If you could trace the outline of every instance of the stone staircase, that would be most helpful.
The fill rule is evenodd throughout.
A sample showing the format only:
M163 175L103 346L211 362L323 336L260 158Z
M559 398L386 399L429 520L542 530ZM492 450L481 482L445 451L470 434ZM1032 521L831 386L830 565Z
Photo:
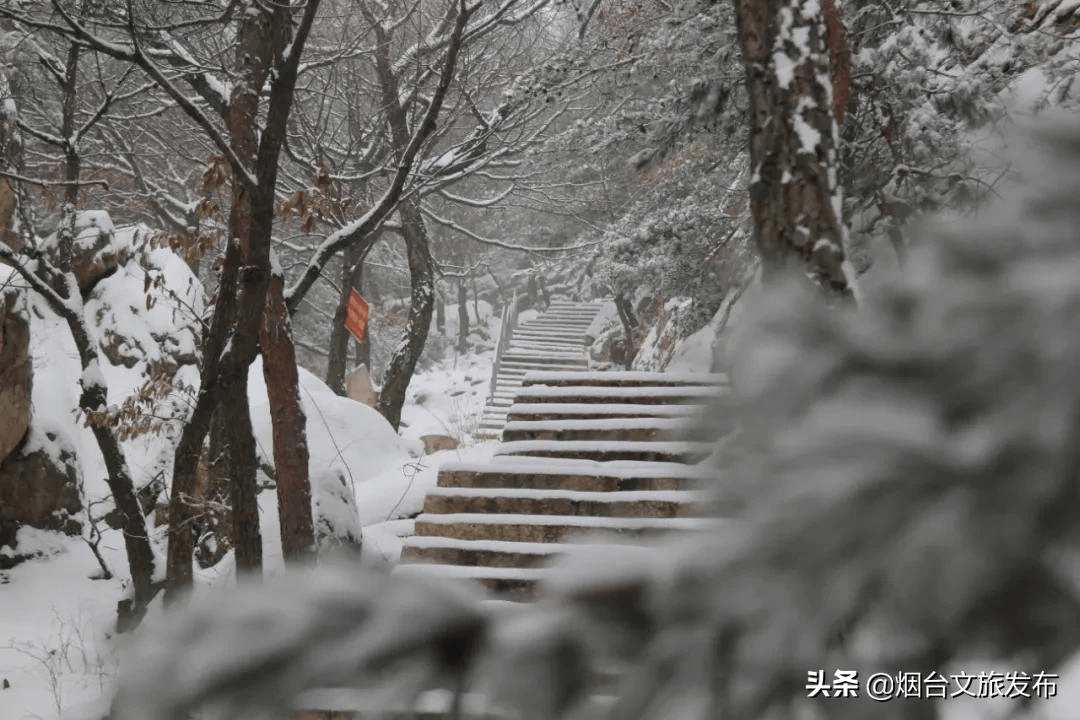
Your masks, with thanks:
M529 321L504 325L508 337L499 339L501 351L497 355L493 369L492 392L482 414L476 436L483 438L497 438L502 430L506 415L526 373L533 371L585 371L588 366L584 343L586 331L602 308L604 303L553 302L546 311Z
M578 369L524 372L518 379L514 402L505 408L502 441L490 463L444 463L415 523L415 534L404 541L399 573L421 573L479 583L490 591L493 601L530 601L540 593L548 562L590 540L606 545L636 543L667 534L697 532L715 521L703 517L699 503L715 474L692 464L711 454L713 444L678 440L693 423L702 405L724 391L724 375L686 375L628 372L589 372ZM450 693L444 689L428 691L412 708L382 707L380 697L367 691L325 689L302 698L290 720L449 720L455 716L476 720L508 720L507 716L490 712L485 698L466 695L462 713L451 713ZM594 695L578 718L608 717L604 694ZM738 509L713 506L713 510L736 516ZM600 669L600 691L612 680Z
M622 545L666 534L699 530L713 522L701 516L699 502L704 499L703 486L713 477L709 470L693 466L712 452L713 443L678 440L702 406L724 391L725 376L626 372L543 371L526 373L507 412L502 440L491 463L445 463L415 522L415 534L405 540L398 572L424 573L479 582L501 600L528 601L535 596L549 561L585 541Z

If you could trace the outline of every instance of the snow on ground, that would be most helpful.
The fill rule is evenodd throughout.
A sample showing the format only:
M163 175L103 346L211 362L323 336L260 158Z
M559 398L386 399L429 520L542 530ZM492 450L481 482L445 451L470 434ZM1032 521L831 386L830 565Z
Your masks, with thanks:
M0 718L7 720L81 720L101 717L116 664L117 639L108 634L115 622L117 600L124 595L119 577L110 580L90 579L100 568L83 540L23 527L19 535L20 552L30 549L42 553L41 558L0 573ZM118 533L106 531L101 550L110 566L120 571L124 566L123 545Z
M357 504L367 495L365 484L375 476L398 471L411 460L405 445L379 413L366 405L336 394L311 373L300 368L300 393L307 419L307 438L312 497L317 522L324 520L338 537L359 536L360 519L356 512ZM253 427L260 459L270 465L273 461L272 426L261 359L257 359L249 373L249 394Z
M423 451L423 443L419 438L430 434L447 435L464 444L472 443L472 435L478 427L484 404L490 389L492 362L490 355L470 355L445 359L426 372L418 373L410 383L402 413L401 432L410 448L419 453Z

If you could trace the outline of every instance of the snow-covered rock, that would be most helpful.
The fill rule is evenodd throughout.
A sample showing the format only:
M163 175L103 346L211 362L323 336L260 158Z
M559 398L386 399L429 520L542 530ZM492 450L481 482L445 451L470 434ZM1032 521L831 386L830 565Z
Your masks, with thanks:
M133 256L133 244L140 240L141 229L132 228L125 231L117 231L108 212L101 210L90 210L77 213L74 229L74 239L71 256L61 257L59 253L59 238L57 234L51 235L41 243L42 248L48 253L54 263L63 268L69 267L74 273L81 292L85 294L101 279L125 264Z
M24 437L29 427L31 410L30 395L32 380L32 367L29 348L29 321L19 294L13 290L0 294L0 463L4 460Z
M339 396L313 374L301 368L299 372L301 397L307 419L306 423L313 515L320 542L358 542L362 533L358 503L364 501L364 482L388 472L395 473L410 459L406 446L388 422L374 409L349 398ZM254 433L260 460L273 465L272 425L261 359L251 366L248 387Z

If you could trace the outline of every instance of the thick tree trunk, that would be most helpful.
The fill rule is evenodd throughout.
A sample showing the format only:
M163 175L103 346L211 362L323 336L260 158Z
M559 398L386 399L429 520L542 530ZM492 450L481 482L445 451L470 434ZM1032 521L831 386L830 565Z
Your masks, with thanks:
M306 419L299 392L299 379L294 347L291 341L291 324L284 297L284 278L275 274L270 281L261 337L263 367L273 428L273 447L282 549L286 563L304 561L312 555L315 545L309 477L309 456L305 433Z
M169 508L169 534L167 560L166 604L172 604L192 582L193 523L200 508L197 470L204 440L209 432L214 412L223 389L222 357L233 323L240 259L239 243L231 242L226 249L218 295L208 332L203 341L203 359L200 376L200 390L192 413L182 431L174 456L174 466Z
M467 291L466 278L463 276L458 278L457 291L458 323L457 349L458 354L463 355L468 351L468 338L470 327L470 323L468 311L468 295Z
M411 200L401 205L402 231L405 240L410 270L411 296L410 312L404 336L392 355L387 368L379 397L378 410L396 430L399 426L401 412L407 388L425 345L432 318L434 302L434 273L425 230L418 206Z
M230 494L233 520L232 536L237 573L257 573L262 567L262 545L257 502L257 466L247 390L249 368L257 353L257 337L262 324L262 314L269 277L269 227L265 239L253 229L256 222L268 223L268 219L256 218L254 205L257 196L266 195L266 189L251 187L235 176L231 184L229 236L239 239L243 265L238 278L237 310L231 342L235 360L231 380L224 388L217 411L227 438L228 452L216 459L226 465L223 470L231 480ZM231 147L238 157L254 166L259 144L256 129L260 94L272 61L273 41L272 17L268 12L246 14L238 30L236 53L237 80L230 98L228 118Z
M231 461L231 476L230 495L232 507L232 536L237 574L260 574L262 566L262 540L257 498L257 457L251 422L247 390L247 366L242 371L244 381L231 383L219 409L225 421L228 440L228 456Z
M446 320L445 303L443 299L437 295L435 301L435 318L437 333L442 336L446 336Z
M278 162L295 87L299 58L319 6L319 0L308 0L290 45L291 7L282 4L243 13L237 33L235 75L228 116L231 149L242 167L233 167L233 211L239 211L242 222L230 218L230 241L225 260L222 288L208 334L200 390L189 422L185 425L175 455L173 491L170 501L170 527L167 602L173 602L191 583L191 499L197 483L198 458L213 414L221 401L235 396L244 398L224 416L236 418L233 427L238 474L234 493L234 526L240 531L234 542L254 549L252 531L258 527L254 484L255 454L246 394L248 368L255 357L269 278L269 256ZM272 66L278 61L271 81L266 118L261 134L256 131L259 103ZM244 562L254 565L246 549ZM236 175L250 172L252 179Z
M745 65L751 116L750 158L754 171L749 190L754 227L766 279L788 269L810 276L825 293L835 298L848 298L851 294L845 270L845 233L843 228L840 192L836 179L837 135L825 22L819 9L807 15L810 5L797 0L734 0L739 37Z

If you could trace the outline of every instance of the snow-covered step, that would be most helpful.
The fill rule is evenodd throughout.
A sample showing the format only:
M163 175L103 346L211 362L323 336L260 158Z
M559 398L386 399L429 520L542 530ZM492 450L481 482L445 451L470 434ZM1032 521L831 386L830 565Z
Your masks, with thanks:
M550 307L543 313L530 320L531 323L539 320L555 318L576 318L594 316L599 312L600 306L582 306L580 307Z
M605 492L572 491L523 488L473 488L435 487L427 494L423 513L480 513L612 517L644 517L667 518L693 516L706 498L698 492L684 490Z
M673 518L629 518L578 516L557 516L481 513L434 514L422 513L415 520L415 534L419 536L433 536L472 540L489 540L555 543L609 536L625 538L655 537L676 532L690 532L706 530L717 526L718 520L685 517Z
M536 385L523 385L517 397L519 402L528 403L609 403L607 402L641 404L708 403L723 393L722 389L710 385L690 386L685 385L669 386L626 387L586 386Z
M556 307L550 306L546 311L529 322L533 322L539 319L558 318L576 318L594 316L599 312L602 306L592 305L593 306L563 307Z
M532 354L547 355L551 354L558 355L567 355L572 354L579 357L581 353L581 345L563 345L546 342L523 342L512 343L506 353L521 354Z
M531 330L538 329L549 330L555 332L563 332L580 331L582 327L586 328L593 323L593 315L576 318L547 318L525 322L520 324L517 328Z
M547 321L522 324L515 329L514 334L521 332L567 336L583 336L593 322L591 318L580 322L574 321Z
M438 486L450 488L525 488L597 492L692 489L715 485L716 472L712 469L675 463L620 461L603 462L575 459L542 459L525 456L500 456L487 463L452 462L443 464L438 475Z
M527 373L523 381L523 385L574 386L621 386L625 387L666 386L722 386L727 384L729 378L724 374L676 373L663 373L628 371L592 371L572 373L553 371L534 370Z
M522 323L515 328L515 335L519 332L528 332L557 335L575 335L580 334L592 324L592 318L587 318L580 321L568 320L554 320L534 321Z
M555 352L551 351L541 353L526 351L517 351L512 348L508 348L502 360L500 368L506 367L523 370L527 372L540 370L563 371L576 371L580 369L587 370L587 366L581 364L586 362L586 355L583 349L568 350ZM545 361L541 363L534 362L538 358Z
M388 704L388 696L384 688L345 688L318 688L301 693L287 714L289 720L404 720L446 720L452 716L461 720L510 720L508 715L499 713L492 709L490 699L479 693L464 693L460 696L458 715L454 715L454 693L444 689L425 690L410 707L403 704ZM597 711L605 707L602 700L597 700Z
M587 362L582 354L581 357L568 361L548 362L543 364L544 367L554 370L567 371L582 371L587 370ZM503 362L500 366L500 372L505 371L513 371L522 370L527 371L537 369L537 364L515 360L510 360Z
M399 565L394 572L409 574L425 575L448 579L478 583L501 598L527 600L535 597L537 584L544 576L544 568L489 567L448 564L416 563Z
M509 347L518 347L525 344L548 344L580 350L584 344L584 340L583 336L569 336L562 334L551 334L541 333L524 332L520 333L516 333Z
M579 332L583 326L586 328L594 321L594 316L590 315L585 315L575 318L568 318L564 317L558 318L545 317L521 323L517 326L517 329L533 330L537 329L548 330L555 332Z
M467 540L434 536L412 536L404 539L402 546L402 561L455 565L470 565L486 567L538 567L547 563L557 554L566 552L567 546L556 543L534 543L509 541Z
M653 441L521 440L502 443L495 451L495 456L510 455L526 455L536 457L585 459L597 461L643 461L692 463L701 461L710 455L714 448L711 442Z
M509 408L508 421L556 421L566 419L661 418L690 417L700 411L700 406L691 404L670 405L656 404L640 404L632 402L591 403L542 402L538 403L517 401Z
M643 441L673 438L688 429L688 420L670 417L638 417L628 418L564 419L556 420L518 420L506 423L502 437L503 441L528 440L630 440Z

